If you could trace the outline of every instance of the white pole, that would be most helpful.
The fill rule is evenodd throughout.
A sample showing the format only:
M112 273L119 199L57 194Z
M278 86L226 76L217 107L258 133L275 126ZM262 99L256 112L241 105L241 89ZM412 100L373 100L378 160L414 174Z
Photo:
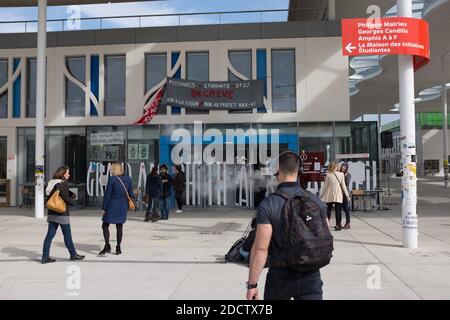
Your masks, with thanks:
M416 209L417 199L417 190L416 183L417 179L416 172L416 150L415 127L414 83L414 76L413 57L410 55L401 55L398 57L399 65L399 85L400 107L401 152L403 169L402 180L402 189L403 247L408 248L417 248L418 244L418 234ZM412 17L412 0L397 0L398 17Z
M35 162L35 218L40 219L44 217L44 186L45 144L45 106L46 74L46 40L47 0L38 0L38 24L37 47L37 51L36 102L36 129Z
M447 61L446 62L447 56L445 55L441 57L442 71L442 88L441 86L442 94L443 120L443 139L444 147L443 152L444 180L445 187L447 187L449 181L448 152L448 127L447 94L446 85L447 81L446 77Z

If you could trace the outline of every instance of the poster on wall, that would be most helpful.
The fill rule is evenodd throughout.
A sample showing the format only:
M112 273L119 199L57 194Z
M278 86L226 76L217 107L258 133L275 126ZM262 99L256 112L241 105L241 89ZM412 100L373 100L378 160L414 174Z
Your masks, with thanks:
M144 160L148 160L149 158L149 144L139 144L139 159Z
M125 140L124 133L122 132L103 132L99 133L92 133L90 137L90 144L94 146L95 145L123 145Z
M119 160L119 147L117 146L95 146L92 151L92 160L98 161L115 162Z
M138 159L138 144L129 144L128 147L128 159L133 160Z

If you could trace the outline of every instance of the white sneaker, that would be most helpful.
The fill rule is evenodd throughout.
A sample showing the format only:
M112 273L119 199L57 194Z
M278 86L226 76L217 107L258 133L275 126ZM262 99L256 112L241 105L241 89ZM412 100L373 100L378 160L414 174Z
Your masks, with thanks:
M180 210L176 210L176 213L182 213L184 211Z

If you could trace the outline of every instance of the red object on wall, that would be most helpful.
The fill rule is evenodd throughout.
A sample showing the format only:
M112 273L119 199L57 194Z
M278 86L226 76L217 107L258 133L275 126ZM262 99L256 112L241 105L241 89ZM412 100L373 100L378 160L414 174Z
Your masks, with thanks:
M322 181L321 173L321 169L324 164L324 160L325 156L323 152L303 152L299 155L302 161L302 169L303 173L302 176L302 180L310 182L315 181L315 182ZM320 168L314 168L318 165L316 164L320 164Z
M399 55L401 54L414 56L414 69L416 71L429 62L430 55L429 34L429 26L427 21L421 19L401 17L389 17L391 18L369 19L365 18L347 19L342 19L342 45L343 55L348 56L375 55Z

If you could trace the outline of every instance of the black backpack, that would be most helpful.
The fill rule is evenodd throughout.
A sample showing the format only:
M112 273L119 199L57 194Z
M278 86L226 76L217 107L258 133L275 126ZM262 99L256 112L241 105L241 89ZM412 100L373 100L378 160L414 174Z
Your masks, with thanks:
M333 246L333 237L330 231L325 212L325 206L318 201L312 199L313 195L305 192L305 196L293 195L275 192L275 194L285 199L286 201L281 212L281 243L277 246L279 250L271 260L271 266L284 266L299 272L304 272L317 270L329 264L332 256Z

